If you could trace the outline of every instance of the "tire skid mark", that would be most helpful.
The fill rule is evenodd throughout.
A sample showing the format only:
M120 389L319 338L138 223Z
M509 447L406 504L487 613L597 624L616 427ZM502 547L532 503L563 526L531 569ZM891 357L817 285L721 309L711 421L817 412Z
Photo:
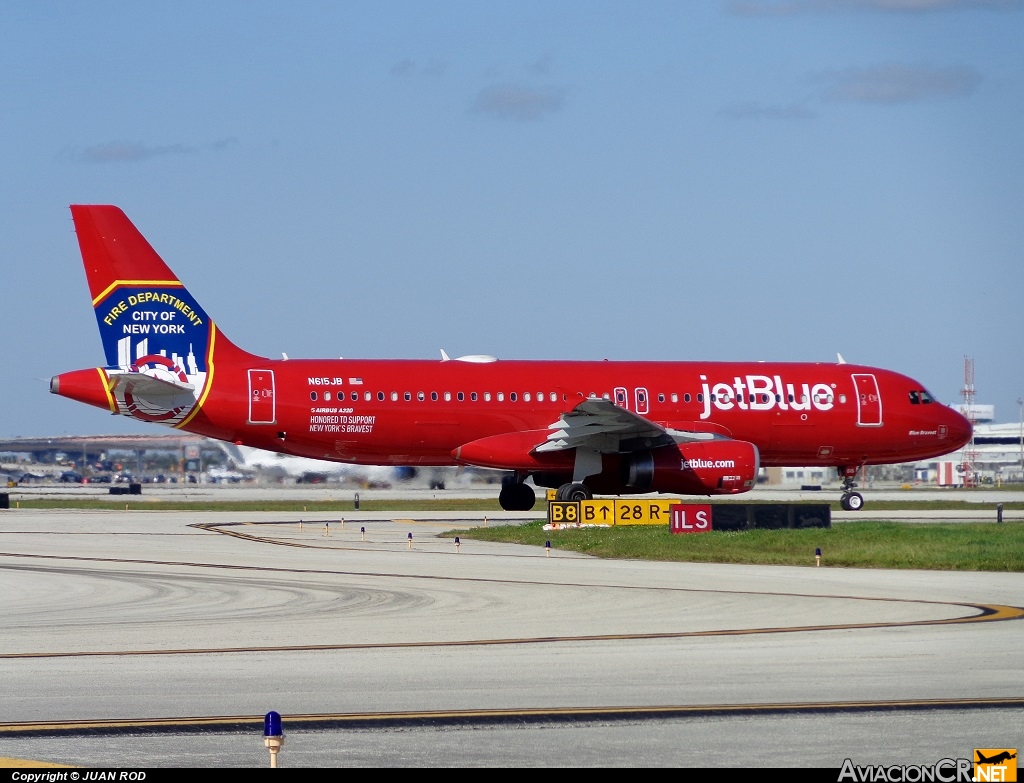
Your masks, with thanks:
M310 569L256 566L235 564L51 555L0 552L0 557L86 562L218 569L267 573L304 574L372 578L525 585L533 586L759 596L881 602L953 607L969 610L969 614L956 617L919 620L823 624L819 625L618 634L599 634L439 641L433 640L382 643L290 645L105 651L89 651L0 653L0 660L15 659L170 655L198 655L240 653L375 650L415 648L438 648L538 644L678 639L931 626L1014 620L1024 618L1024 608L1006 605L881 597L657 586L625 585L438 575L403 574L332 569ZM192 527L261 543L306 548L321 548L296 542L283 542L223 528L245 523L232 522L215 524L197 523ZM282 524L277 521L256 524Z

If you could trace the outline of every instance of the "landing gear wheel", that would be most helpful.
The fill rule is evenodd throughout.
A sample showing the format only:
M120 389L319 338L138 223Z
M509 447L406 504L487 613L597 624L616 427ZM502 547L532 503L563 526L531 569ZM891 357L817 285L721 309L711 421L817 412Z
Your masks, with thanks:
M589 488L585 485L581 483L567 483L558 488L556 495L556 499L560 501L566 501L573 502L592 499L593 495Z
M534 506L536 497L532 488L522 483L505 483L499 494L499 503L504 511L530 511Z
M845 503L843 505L846 510L853 511L858 511L864 506L864 500L862 495L856 492L852 492L844 496Z

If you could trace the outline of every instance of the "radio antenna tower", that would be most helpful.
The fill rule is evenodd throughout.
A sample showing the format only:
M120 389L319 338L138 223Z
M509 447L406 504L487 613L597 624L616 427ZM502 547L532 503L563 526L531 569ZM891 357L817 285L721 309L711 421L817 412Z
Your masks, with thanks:
M964 384L961 394L963 401L963 415L970 421L972 428L971 440L964 448L962 452L962 463L960 467L963 472L965 487L973 487L977 485L977 473L975 464L978 456L975 444L973 431L977 417L977 410L975 404L975 376L974 359L964 355Z

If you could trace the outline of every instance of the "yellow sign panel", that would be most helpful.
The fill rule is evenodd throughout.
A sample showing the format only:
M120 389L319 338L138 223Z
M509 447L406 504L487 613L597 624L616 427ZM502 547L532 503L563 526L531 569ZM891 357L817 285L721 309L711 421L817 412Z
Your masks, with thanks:
M638 500L620 499L599 499L579 501L549 501L548 506L548 524L574 526L579 524L617 526L628 525L662 525L669 526L671 522L671 506L678 503L678 499Z
M583 524L611 525L615 525L615 501L611 499L606 500L592 500L580 502L580 519Z
M615 500L615 525L660 525L669 526L671 519L670 507L679 502L673 499L657 500L628 500L619 498Z
M670 499L660 500L597 499L576 502L564 501L552 501L548 503L548 523L554 525L575 525L580 524L613 526L618 525L662 525L669 526L671 521L671 506L679 501Z

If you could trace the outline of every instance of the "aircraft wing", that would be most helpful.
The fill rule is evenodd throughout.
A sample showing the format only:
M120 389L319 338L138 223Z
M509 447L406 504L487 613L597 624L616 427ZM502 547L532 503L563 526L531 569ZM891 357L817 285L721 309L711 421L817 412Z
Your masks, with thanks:
M721 437L709 432L686 431L667 428L616 405L606 399L590 398L579 404L573 410L562 415L559 420L549 425L547 439L533 450L537 453L550 452L579 448L605 453L618 453L648 449L690 441L706 441Z

